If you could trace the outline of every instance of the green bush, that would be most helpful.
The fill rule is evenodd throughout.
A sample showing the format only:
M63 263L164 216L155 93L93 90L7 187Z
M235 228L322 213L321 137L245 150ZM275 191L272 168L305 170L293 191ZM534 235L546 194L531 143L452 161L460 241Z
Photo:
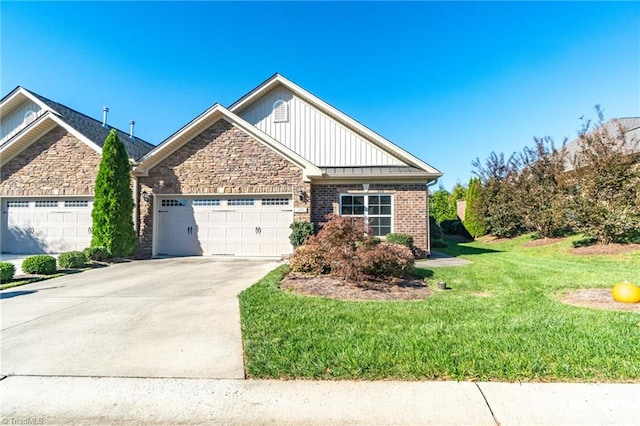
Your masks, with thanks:
M430 235L430 239L432 240L437 239L441 239L442 237L442 230L440 226L433 216L429 216Z
M89 247L82 250L87 260L98 261L103 261L109 259L111 256L108 250L104 247Z
M71 251L69 252L61 253L58 258L58 264L61 269L70 269L79 268L83 266L87 262L87 258L83 252L79 251Z
M0 282L4 283L12 280L14 276L15 272L15 265L10 262L0 262Z
M56 264L56 260L53 256L47 255L35 255L27 257L22 263L21 268L25 273L31 274L35 274L48 275L53 274L57 271Z
M289 237L290 241L294 248L304 245L307 240L310 236L315 235L316 231L315 225L311 222L302 221L298 222L295 222L290 225L292 232Z
M480 179L476 178L472 178L469 183L466 198L466 208L464 220L464 225L469 234L475 238L483 235L487 232L485 218L483 214L482 197L481 196L483 189Z
M413 250L414 245L414 241L412 236L407 234L397 233L390 233L385 236L385 241L390 243L399 244L409 248Z

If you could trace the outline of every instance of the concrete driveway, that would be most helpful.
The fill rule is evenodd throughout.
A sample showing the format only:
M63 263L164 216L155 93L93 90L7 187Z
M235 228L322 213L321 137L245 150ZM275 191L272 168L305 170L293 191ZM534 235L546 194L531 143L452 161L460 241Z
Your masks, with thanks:
M6 290L0 292L2 339L0 375L19 375L192 378L244 378L243 357L237 294L257 281L278 264L272 260L197 257L148 260L119 264Z

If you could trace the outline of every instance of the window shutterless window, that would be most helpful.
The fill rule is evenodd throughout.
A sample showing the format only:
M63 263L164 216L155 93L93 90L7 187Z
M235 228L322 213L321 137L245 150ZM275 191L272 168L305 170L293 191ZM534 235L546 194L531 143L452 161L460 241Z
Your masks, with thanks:
M340 195L340 214L346 216L361 216L366 218L371 226L375 236L385 236L392 231L392 221L393 217L392 202L392 195Z

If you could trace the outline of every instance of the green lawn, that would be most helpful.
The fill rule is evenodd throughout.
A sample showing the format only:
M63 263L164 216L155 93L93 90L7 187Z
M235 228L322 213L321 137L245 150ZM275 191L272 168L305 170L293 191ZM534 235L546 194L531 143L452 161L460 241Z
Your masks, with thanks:
M345 302L281 292L278 285L287 268L281 267L241 294L240 299L247 375L256 378L286 378L443 380L560 381L640 381L640 313L617 312L567 306L556 301L555 296L567 289L589 287L609 287L622 280L640 283L640 252L611 256L576 256L570 253L570 240L547 246L526 248L521 245L530 239L522 237L505 243L485 244L477 242L451 245L447 251L473 261L471 265L450 268L418 269L417 273L426 278L433 289L436 281L445 281L453 290L435 292L428 300L405 302Z

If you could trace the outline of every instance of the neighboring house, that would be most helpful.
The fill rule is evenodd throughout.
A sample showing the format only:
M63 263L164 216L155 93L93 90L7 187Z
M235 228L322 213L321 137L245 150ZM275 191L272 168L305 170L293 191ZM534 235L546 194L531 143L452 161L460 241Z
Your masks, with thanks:
M636 154L640 153L640 117L624 117L612 119L604 123L608 134L618 139L620 136L620 128L624 131L625 135L624 143L619 146L630 154ZM579 137L565 145L567 155L566 160L566 170L573 170L576 157L580 150L580 139ZM598 131L600 129L595 129L590 132Z
M292 221L310 220L319 224L329 213L367 217L376 235L383 236L390 232L410 233L420 254L430 253L427 210L427 184L442 175L439 171L395 145L277 73L228 108L216 104L139 158L133 169L136 205L135 217L140 239L139 255L144 257L195 255L277 256L291 253L292 249L288 238ZM1 196L7 195L5 190L14 186L4 184L4 170Z
M54 253L72 250L81 250L90 245L92 223L91 214L95 180L101 158L101 148L110 130L103 123L18 86L0 101L0 201L2 214L0 224L0 247L2 252L17 253ZM153 145L122 132L118 133L132 160L138 158L151 149Z

